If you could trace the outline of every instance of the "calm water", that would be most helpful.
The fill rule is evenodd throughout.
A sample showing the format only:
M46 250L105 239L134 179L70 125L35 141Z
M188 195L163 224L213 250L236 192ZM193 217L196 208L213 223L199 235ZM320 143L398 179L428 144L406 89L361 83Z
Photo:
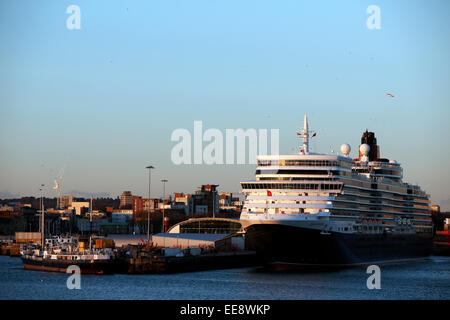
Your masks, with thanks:
M81 290L69 290L66 286L68 275L64 274L24 270L20 259L0 256L0 299L203 299L375 299L450 299L450 257L433 257L427 261L403 264L381 266L381 290L368 290L366 286L368 275L365 268L350 269L332 272L310 273L290 273L286 274L269 272L256 268L247 268L166 275L109 275L105 276L81 275Z

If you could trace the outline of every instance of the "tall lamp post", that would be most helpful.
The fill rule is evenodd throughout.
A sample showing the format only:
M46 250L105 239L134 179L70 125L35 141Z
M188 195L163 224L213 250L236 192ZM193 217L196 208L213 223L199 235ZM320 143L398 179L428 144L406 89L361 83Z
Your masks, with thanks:
M213 194L213 218L215 218L216 201L217 189L217 187L220 185L214 185L211 187L214 187L214 191L212 192Z
M44 248L44 234L45 230L44 217L44 208L43 191L42 193L43 187L46 185L42 184L41 183L41 188L39 189L41 192L41 224L40 228L41 234L41 247Z
M148 169L149 169L149 194L147 212L147 244L151 243L150 242L150 202L151 196L150 192L151 188L151 169L154 169L154 167L150 165L145 168Z
M162 232L165 233L165 224L164 226L165 220L165 202L164 204L165 198L165 183L169 181L165 179L161 180L161 181L163 184L163 203L162 214L163 212L162 219Z

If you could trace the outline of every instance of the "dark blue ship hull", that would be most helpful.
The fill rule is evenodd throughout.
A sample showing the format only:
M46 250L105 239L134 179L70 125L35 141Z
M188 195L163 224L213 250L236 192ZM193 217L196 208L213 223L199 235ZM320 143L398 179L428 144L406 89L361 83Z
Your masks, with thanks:
M398 234L386 233L382 234L340 233L324 233L318 230L281 225L265 224L254 224L246 228L246 249L254 250L264 258L267 264L288 269L297 266L328 266L345 267L423 259L429 256L432 251L432 234Z

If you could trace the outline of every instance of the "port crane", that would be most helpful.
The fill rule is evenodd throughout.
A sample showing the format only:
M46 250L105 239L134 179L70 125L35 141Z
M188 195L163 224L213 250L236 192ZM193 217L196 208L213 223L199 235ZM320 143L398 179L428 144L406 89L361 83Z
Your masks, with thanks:
M61 195L61 189L60 185L66 168L66 164L65 164L57 176L54 180L55 185L53 188L57 193L57 209L60 209L61 207L60 201Z

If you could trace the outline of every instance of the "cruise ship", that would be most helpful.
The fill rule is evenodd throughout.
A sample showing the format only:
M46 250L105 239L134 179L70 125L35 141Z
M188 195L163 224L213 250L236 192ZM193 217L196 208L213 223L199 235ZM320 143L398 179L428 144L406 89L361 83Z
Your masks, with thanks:
M422 259L430 255L432 248L432 221L429 209L429 196L419 186L402 182L403 172L401 165L396 161L380 157L380 150L374 133L366 130L363 134L359 148L359 156L355 160L349 157L351 149L347 143L340 147L341 154L322 154L310 152L309 139L315 135L309 130L307 116L305 115L303 129L298 134L303 140L299 154L285 155L261 155L257 157L256 180L241 182L245 200L240 220L245 231L246 247L259 253L265 258L267 264L280 269L289 269L304 266L356 266Z

